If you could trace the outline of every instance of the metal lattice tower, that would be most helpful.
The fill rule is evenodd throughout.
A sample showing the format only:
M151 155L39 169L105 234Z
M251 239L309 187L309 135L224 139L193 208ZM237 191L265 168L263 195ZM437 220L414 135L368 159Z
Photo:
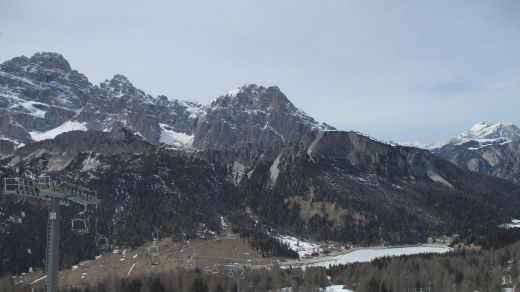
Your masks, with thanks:
M245 279L244 268L244 266L240 264L236 263L232 266L231 271L236 284L236 290L237 292L241 292L241 279Z
M4 194L15 195L32 199L40 199L50 201L48 219L45 270L47 276L46 281L46 292L58 292L59 282L59 235L60 205L69 206L71 202L84 206L85 208L90 205L95 205L99 204L96 193L87 188L77 185L65 182L61 182L51 181L50 176L42 176L35 180L17 177L15 178L4 178Z

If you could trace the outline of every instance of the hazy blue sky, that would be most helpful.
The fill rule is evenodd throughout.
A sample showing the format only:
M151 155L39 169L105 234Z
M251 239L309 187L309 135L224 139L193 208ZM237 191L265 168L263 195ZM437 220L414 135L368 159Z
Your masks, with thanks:
M1 0L0 5L0 62L22 54L29 56L38 51L53 51L62 53L75 69L87 75L94 84L119 73L124 74L138 87L153 95L164 94L172 98L192 99L205 103L227 90L249 83L267 86L277 84L295 104L317 119L346 130L355 129L381 139L399 141L411 140L444 141L481 120L493 122L508 121L520 125L520 0L460 1L345 1L262 0L212 1L101 1Z

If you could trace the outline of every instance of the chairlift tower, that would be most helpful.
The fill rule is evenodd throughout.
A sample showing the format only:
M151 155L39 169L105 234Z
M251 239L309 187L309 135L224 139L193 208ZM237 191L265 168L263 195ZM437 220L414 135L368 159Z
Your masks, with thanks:
M237 288L236 289L237 292L241 292L241 286L240 288L241 280L241 279L245 279L244 267L242 264L236 263L232 266L231 271L233 279L234 278L236 285Z
M50 201L49 208L47 234L45 271L46 275L46 292L58 292L59 274L59 231L60 209L60 205L69 206L71 202L82 206L86 209L89 205L95 205L99 204L96 193L85 187L65 182L52 181L49 176L40 176L36 180L19 177L11 178L4 178L4 194L20 196L30 199L37 199Z
M151 265L154 266L159 265L160 257L159 259L160 254L158 242L159 242L159 233L158 229L154 226L154 230L152 233L152 245L148 247L148 252L151 257Z

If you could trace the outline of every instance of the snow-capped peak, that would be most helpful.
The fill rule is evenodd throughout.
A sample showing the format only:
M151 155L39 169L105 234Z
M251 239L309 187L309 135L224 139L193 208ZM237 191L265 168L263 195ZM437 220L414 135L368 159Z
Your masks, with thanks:
M234 97L240 92L241 88L238 88L234 89L228 90L224 92L223 96L227 96Z
M520 138L520 130L514 125L510 123L496 123L492 124L484 121L476 124L466 131L460 134L450 141L450 144L459 145L464 144L468 142L476 142L480 144L480 147L484 147L493 144L503 144L510 143L512 140Z
M266 88L265 88L261 86L257 86L256 84L244 84L243 86L225 91L221 96L222 97L230 97L234 98L241 92L249 92L251 96L252 95L259 95L263 90L264 92Z

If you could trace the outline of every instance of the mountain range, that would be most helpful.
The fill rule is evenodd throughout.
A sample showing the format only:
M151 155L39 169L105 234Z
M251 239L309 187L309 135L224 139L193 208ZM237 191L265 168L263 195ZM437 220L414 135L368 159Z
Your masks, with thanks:
M432 151L380 142L356 132L336 130L333 126L315 120L297 107L275 86L246 85L221 95L207 105L160 96L153 97L138 89L122 74L95 86L85 76L73 69L62 55L55 53L38 53L30 57L16 57L0 65L0 121L1 177L20 175L31 177L45 172L56 178L87 185L98 192L102 203L88 214L90 222L100 220L112 244L136 246L150 240L151 225L167 236L194 237L201 223L218 232L222 216L227 217L237 231L261 225L272 233L278 232L311 239L371 244L384 242L397 243L413 243L425 241L427 237L458 233L462 230L502 224L517 215L520 207L520 187L508 171L499 171L497 165L508 169L518 155L518 128L511 125L495 127L485 124ZM0 220L3 234L0 238L1 271L20 271L40 263L42 255L20 253L19 248L36 244L34 238L45 238L45 207L28 201L8 198L0 202ZM86 242L63 227L64 266L94 254L93 240ZM509 157L490 159L493 153L498 154L506 146ZM68 220L80 210L65 208L64 215ZM45 249L32 246L35 251Z
M461 134L452 139L449 143L441 147L432 150L434 154L459 166L466 169L483 174L490 175L506 179L520 184L520 129L515 125L508 123L497 123L493 124L485 122L480 122Z
M417 141L411 142L400 142L399 145L419 148L431 151L432 153L457 165L465 169L487 175L494 176L512 181L518 184L520 181L520 129L515 125L511 123L490 123L483 121L476 124L464 132L458 135L445 144L441 143L426 143Z

